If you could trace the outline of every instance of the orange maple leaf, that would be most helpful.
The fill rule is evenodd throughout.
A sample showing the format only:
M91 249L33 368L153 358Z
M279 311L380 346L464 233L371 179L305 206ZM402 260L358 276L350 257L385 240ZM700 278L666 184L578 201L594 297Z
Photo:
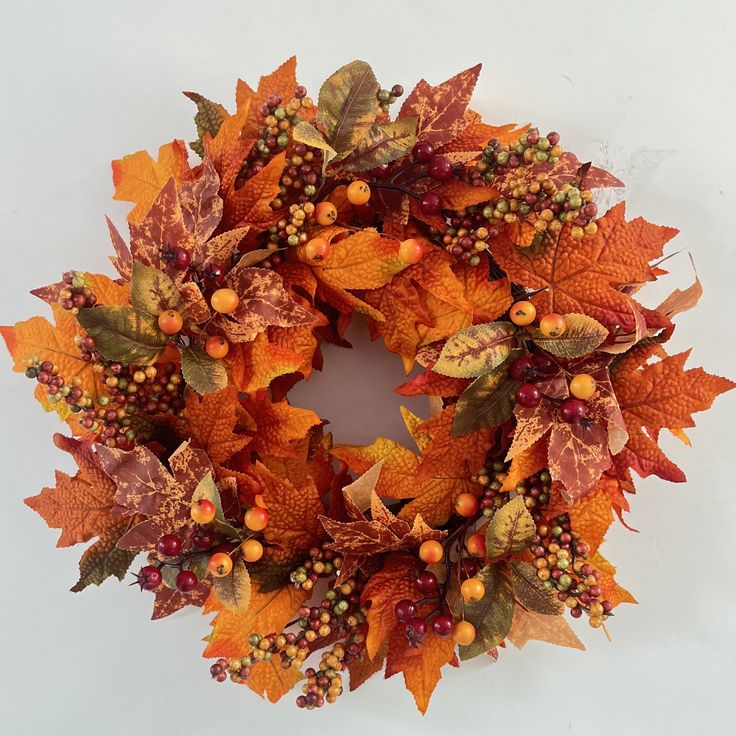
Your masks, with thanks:
M616 568L597 552L588 559L588 562L601 574L597 584L602 588L602 599L610 601L615 607L621 603L629 603L636 604L637 600L632 596L630 592L619 585L615 580Z
M232 344L226 360L230 369L230 373L233 384L238 390L248 393L252 393L261 389L267 389L275 378L298 371L302 368L304 360L302 356L279 344L270 341L268 336L265 332L256 336L252 342L238 343ZM289 332L301 328L292 328Z
M639 308L632 297L620 290L621 286L654 280L650 264L652 260L662 255L664 245L678 233L677 229L653 225L640 218L625 222L625 207L622 203L615 206L604 216L597 221L598 233L576 241L570 236L571 227L564 227L556 242L536 248L519 248L511 242L501 240L493 245L492 254L511 281L524 284L528 289L541 290L532 299L539 313L584 313L609 326L617 325L629 332L635 328L634 315Z
M153 159L148 152L144 150L125 156L121 159L112 161L113 182L115 187L114 199L134 202L135 206L126 217L130 223L140 223L148 212L155 199L168 180L173 177L177 184L191 177L191 170L187 161L188 155L186 145L182 140L176 140L160 147L157 160Z
M293 667L284 669L279 661L272 660L268 662L259 662L252 669L251 674L245 682L248 687L261 698L268 699L271 703L275 703L290 691L303 677L300 671Z
M512 490L520 483L541 470L547 467L548 459L548 442L546 438L541 438L514 457L508 470L506 477L500 490L503 492Z
M537 640L561 646L584 650L586 649L562 615L546 615L527 610L518 604L514 610L512 626L507 638L517 649L522 649L529 640Z
M295 89L297 85L296 74L296 67L297 61L296 56L292 56L271 73L260 78L257 89L255 92L243 82L239 80L237 91L239 103L249 98L251 102L251 111L244 125L244 136L256 138L260 132L263 124L259 114L259 110L270 95L280 95L284 106L293 98Z

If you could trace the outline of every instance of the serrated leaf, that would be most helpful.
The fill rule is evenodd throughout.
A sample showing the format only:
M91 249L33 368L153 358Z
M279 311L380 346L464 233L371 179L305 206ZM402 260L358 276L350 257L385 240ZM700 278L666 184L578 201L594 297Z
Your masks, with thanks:
M159 329L155 317L138 310L123 306L97 306L92 308L81 309L77 317L79 323L95 341L96 348L105 359L126 365L135 364L149 364L155 361L166 346L167 338Z
M492 559L498 559L512 553L521 551L526 547L536 531L535 523L525 505L524 497L518 496L497 510L486 529L486 540L487 558Z
M223 362L211 357L201 348L194 346L181 346L181 351L183 376L187 384L199 394L214 393L227 387L228 383L227 372Z
M366 62L357 60L340 68L324 82L319 92L317 122L327 142L336 152L336 158L339 159L351 153L361 141L375 121L379 111L379 106L377 97L378 83L372 69Z
M547 589L543 581L538 578L536 569L529 563L513 559L510 563L510 572L514 593L518 601L527 609L541 614L550 615L562 614L565 607L558 599L555 589Z
M306 121L300 121L294 128L292 132L293 140L306 145L323 151L323 160L322 169L324 173L328 164L334 159L337 153L331 145L325 141L324 136L310 123Z
M461 617L473 624L476 630L476 637L472 644L459 647L460 659L464 661L478 656L499 645L507 636L512 624L515 606L511 582L505 569L501 565L492 564L483 568L476 577L483 582L485 589L483 598L479 601L461 603L458 613Z
M234 562L232 570L229 575L213 578L213 590L219 601L230 611L234 613L244 613L248 608L251 598L251 584L248 570L243 560L240 558Z
M493 322L473 326L460 330L447 341L433 370L444 375L460 378L478 377L498 367L509 355L515 343L516 328L512 324L504 322Z
M608 329L595 319L586 315L574 313L565 315L566 327L565 332L558 337L545 337L539 329L533 329L532 334L532 340L541 348L557 356L569 359L578 358L592 352L603 343L609 334Z
M212 101L195 92L184 92L183 94L194 102L198 108L194 118L198 136L197 140L190 142L190 146L199 156L204 156L204 146L202 140L205 134L208 133L214 138L219 130L222 123L228 115L227 110L220 104Z
M183 307L183 302L176 286L169 276L158 269L145 265L139 261L135 261L132 268L131 287L131 301L133 308L154 316L158 316L163 312L170 309L181 311Z
M411 117L383 124L374 124L353 152L342 161L340 168L346 171L363 171L387 164L397 160L409 154L417 140L416 134L417 118Z

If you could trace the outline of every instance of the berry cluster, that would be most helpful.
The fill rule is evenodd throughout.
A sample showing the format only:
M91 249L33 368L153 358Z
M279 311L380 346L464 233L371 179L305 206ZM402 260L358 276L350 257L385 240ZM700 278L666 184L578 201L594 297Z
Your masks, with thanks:
M97 302L97 298L90 287L86 285L86 281L83 273L74 271L71 271L63 273L62 280L65 285L60 291L58 303L65 310L77 314L80 309L94 306Z
M414 581L416 589L424 597L417 601L404 599L397 602L394 609L396 620L403 625L404 633L411 646L415 647L419 646L429 625L436 635L443 637L448 636L453 632L453 620L444 597L444 590L440 594L440 589L436 575L427 569L417 573ZM423 606L427 611L424 615L420 615L420 610Z
M304 204L317 193L317 186L322 178L323 152L319 149L309 147L301 143L297 143L294 147L292 154L287 160L285 168L281 178L279 195L271 204L272 209L277 210L284 206L288 201L295 201L299 204Z
M290 577L291 582L303 589L308 591L312 589L320 577L328 577L341 569L343 558L329 548L326 542L320 548L315 547L310 550L310 558L291 572Z
M403 96L404 92L403 86L399 84L395 84L390 90L386 89L380 89L377 94L377 98L380 106L383 112L388 112L391 105L394 104L399 97Z

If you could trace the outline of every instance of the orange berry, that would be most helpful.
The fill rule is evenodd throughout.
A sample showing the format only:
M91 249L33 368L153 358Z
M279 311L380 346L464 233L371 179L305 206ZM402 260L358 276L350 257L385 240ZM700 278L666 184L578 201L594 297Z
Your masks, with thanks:
M254 506L247 510L244 517L244 523L247 528L253 531L261 531L268 525L269 515L267 510L257 506Z
M371 192L369 185L364 181L358 180L352 182L347 189L347 197L350 203L354 205L361 205L365 204L370 200Z
M425 250L423 243L419 240L414 238L410 238L401 242L399 249L399 256L400 260L407 264L412 265L418 263L423 257Z
M227 575L232 571L233 563L229 555L223 552L218 552L211 556L208 562L208 568L210 573L216 577L223 577Z
M419 549L419 556L422 561L429 564L439 562L442 558L444 553L442 545L438 541L432 540L424 541Z
M319 225L325 226L333 224L337 218L337 209L334 204L328 201L324 201L317 204L315 208L315 219Z
M312 239L306 243L305 250L305 254L308 260L319 261L328 257L330 252L330 243L324 238L318 237Z
M455 624L452 635L455 642L462 646L468 646L475 640L476 632L475 627L469 621L461 620Z
M214 504L207 499L200 499L192 504L190 512L192 520L199 524L208 524L214 519L216 511Z
M183 325L183 316L177 311L172 309L162 312L158 317L158 325L160 330L167 335L173 335L179 332Z
M528 325L534 321L536 317L536 309L532 302L526 301L520 301L513 304L510 310L510 318L513 323L520 326L524 326Z
M566 322L563 316L556 313L551 313L544 316L540 321L539 329L545 337L554 338L561 336L566 331Z
M471 493L462 493L455 499L455 511L459 516L468 517L472 517L478 512L479 506L479 502L476 496Z
M583 401L592 397L596 390L596 381L590 374L577 374L572 379L569 386L570 392L574 397Z
M486 555L486 538L484 534L480 533L475 533L468 537L466 541L466 548L469 554L476 557L480 557L484 558Z
M254 502L255 500L255 505L261 508L267 509L267 504L266 504L262 494L257 494L255 497Z
M205 343L205 350L210 357L217 359L222 359L229 353L229 344L227 340L220 336L210 336Z
M485 593L485 587L482 581L474 577L472 577L465 580L461 585L461 595L466 602L475 602L481 600Z
M238 294L233 289L227 288L220 288L213 293L210 300L212 308L217 312L225 314L230 314L236 310L240 301Z
M256 562L262 557L264 550L263 545L256 539L248 539L242 544L243 555L246 562Z

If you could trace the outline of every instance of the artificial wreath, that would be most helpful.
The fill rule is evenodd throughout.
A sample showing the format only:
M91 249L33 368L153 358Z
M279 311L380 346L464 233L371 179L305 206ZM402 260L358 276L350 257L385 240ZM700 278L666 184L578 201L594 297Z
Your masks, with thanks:
M152 594L154 620L195 605L212 617L205 652L213 679L241 683L274 701L298 685L298 707L320 707L384 669L386 678L400 672L423 713L443 667L534 639L582 649L567 616L604 631L617 605L636 600L614 580L615 569L599 551L609 525L628 512L634 474L682 482L686 476L658 447L664 429L685 441L693 415L735 384L684 365L689 353L666 354L675 316L698 302L698 281L651 309L638 303L639 288L667 273L657 263L676 230L626 218L623 203L599 216L595 190L623 185L613 176L563 150L557 132L485 123L468 105L481 65L434 86L422 80L407 97L400 85L383 90L368 63L354 60L326 79L315 103L296 79L293 57L253 88L238 80L234 112L196 93L185 93L196 105L195 163L180 139L162 146L155 159L143 150L112 162L115 199L130 201L130 246L108 219L116 278L71 270L58 282L31 292L50 304L55 323L38 316L1 330L15 366L36 384L35 397L69 426L53 440L79 467L25 502L61 533L59 547L96 540L82 555L76 591L125 574L142 553L133 582ZM346 328L357 314L400 360L410 380L395 389L403 396L429 396L432 413L426 421L402 409L414 448L381 437L368 446L338 444L315 412L288 403L289 389L322 367L324 343L347 347Z

